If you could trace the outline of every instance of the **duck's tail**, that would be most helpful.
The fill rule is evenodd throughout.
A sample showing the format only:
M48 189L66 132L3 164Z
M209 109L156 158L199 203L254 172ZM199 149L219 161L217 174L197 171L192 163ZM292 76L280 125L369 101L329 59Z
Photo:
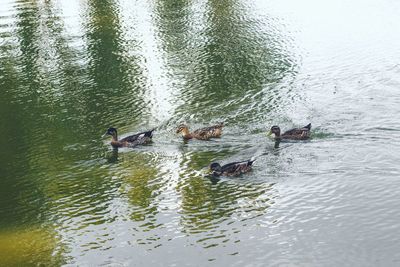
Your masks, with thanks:
M248 161L248 164L249 166L253 164L254 160L255 162L257 158L254 156Z
M311 123L309 123L309 124L303 127L303 128L307 128L309 131L311 128Z
M146 132L145 131L145 136L151 138L153 137L153 133L156 129L157 128L153 128L153 129Z

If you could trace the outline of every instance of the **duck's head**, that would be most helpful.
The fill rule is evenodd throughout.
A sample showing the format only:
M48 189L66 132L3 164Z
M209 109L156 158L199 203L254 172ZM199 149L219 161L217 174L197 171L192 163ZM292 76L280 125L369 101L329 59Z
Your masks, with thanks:
M275 134L275 136L280 136L280 130L279 126L272 126L269 132L268 131L268 136L272 134Z
M210 171L213 172L222 172L222 168L220 164L218 163L214 163L216 162L212 163L209 167Z
M183 124L179 125L179 126L176 131L177 134L180 133L186 134L189 133L188 126L184 124Z
M103 136L104 137L107 135L112 135L110 136L116 137L117 135L117 129L112 127L110 127L105 133Z

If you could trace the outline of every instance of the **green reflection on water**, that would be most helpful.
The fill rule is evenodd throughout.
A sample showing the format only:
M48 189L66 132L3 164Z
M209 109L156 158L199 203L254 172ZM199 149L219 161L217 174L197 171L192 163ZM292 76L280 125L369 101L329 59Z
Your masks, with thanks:
M113 223L118 215L110 215L113 200L126 199L129 220L141 227L141 231L157 231L159 211L157 198L165 188L166 179L176 174L179 179L173 186L173 196L180 200L179 222L187 234L207 232L237 214L254 212L239 204L240 200L257 201L261 198L258 212L264 213L271 204L269 197L263 198L271 185L221 182L215 184L197 172L214 160L234 155L240 152L240 147L206 146L196 151L191 144L169 143L175 157L165 156L163 144L157 144L157 135L154 145L148 147L156 152L134 151L110 152L99 137L108 126L119 127L121 133L148 125L149 120L158 121L150 116L151 108L146 65L136 52L140 51L140 35L128 40L118 1L106 0L86 1L75 14L83 31L82 36L70 36L65 26L62 12L53 1L30 1L26 8L15 2L12 35L1 45L0 86L3 90L0 104L1 140L0 161L0 229L24 229L20 231L3 233L1 246L7 247L16 240L30 240L5 261L8 265L41 262L56 266L63 260L48 257L54 253L66 253L67 249L60 250L62 242L52 231L74 234L92 225ZM157 15L153 21L157 33L155 37L166 60L164 67L175 84L176 112L169 115L174 123L187 118L200 123L223 120L242 127L260 118L271 103L264 102L265 94L278 95L275 90L264 90L267 84L280 82L293 68L289 56L278 49L279 41L259 30L258 22L244 19L252 15L237 1L206 1L203 6L204 18L192 10L198 8L192 1L155 1L153 13ZM37 230L37 225L56 225L50 233ZM160 139L179 138L160 131ZM32 252L18 260L17 255L21 250ZM166 166L174 166L172 170L165 171ZM73 41L77 39L83 42L77 45ZM67 240L72 247L74 241Z
M136 50L137 46L134 40L126 41L122 35L122 26L120 25L119 10L114 1L90 1L87 12L88 21L85 25L87 42L88 42L89 72L89 79L93 82L86 91L87 106L88 110L91 116L90 121L93 125L97 125L101 124L105 126L112 125L116 127L135 124L145 119L145 102L142 95L145 89L146 83L142 68L139 64L139 58L130 55L128 50ZM101 112L96 112L99 110L104 110Z
M123 184L121 188L125 193L129 201L133 208L130 218L136 221L145 221L148 217L148 223L153 224L155 215L157 214L157 206L151 204L157 195L157 193L161 186L159 183L155 183L149 184L153 181L158 178L159 174L156 163L151 159L153 155L138 154L137 155L131 156L128 159L121 163L121 167L127 170L123 178ZM137 164L137 162L141 162L143 164ZM132 167L133 164L136 167Z
M208 1L204 9L196 12L204 12L204 18L198 18L198 13L193 12L189 1L157 1L156 10L160 14L157 20L159 34L172 74L179 77L178 86L183 104L177 108L177 116L184 120L194 116L198 120L218 119L236 123L260 120L265 112L282 104L279 100L272 103L262 102L265 96L263 90L267 84L272 84L267 92L274 98L279 94L273 86L289 74L294 72L293 59L280 46L280 39L260 28L267 28L273 26L250 19L249 11L241 2L232 0ZM194 22L187 22L192 17L204 20L202 26L193 26ZM246 109L241 110L254 104L261 105Z
M0 266L60 266L66 262L62 255L65 248L62 247L60 238L56 236L55 232L47 229L33 228L24 228L24 229L8 231L0 231L0 249L1 253L0 262Z

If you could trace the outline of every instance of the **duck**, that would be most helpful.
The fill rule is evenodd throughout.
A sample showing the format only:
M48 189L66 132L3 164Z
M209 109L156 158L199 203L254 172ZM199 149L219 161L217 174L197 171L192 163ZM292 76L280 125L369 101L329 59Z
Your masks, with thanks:
M104 138L107 134L112 136L111 144L114 148L125 147L129 147L133 148L133 147L151 142L153 134L154 129L147 131L128 136L120 140L118 140L117 128L110 127L105 133L103 136Z
M276 141L277 140L285 139L298 140L305 140L310 138L311 131L311 123L309 123L309 124L301 128L294 128L285 132L282 134L280 134L280 130L279 126L272 126L268 134L268 136L274 133Z
M218 138L221 136L222 132L222 128L224 125L223 123L219 123L219 124L212 126L198 129L192 132L190 132L188 126L184 124L181 124L178 128L176 132L177 133L181 133L183 138L186 140L192 139L194 138L200 140L208 140L211 138Z
M212 163L209 167L210 172L213 177L217 177L222 175L227 176L237 176L247 172L251 170L252 169L252 165L255 160L253 157L252 159L243 161L235 162L230 163L222 166L218 163L216 162Z

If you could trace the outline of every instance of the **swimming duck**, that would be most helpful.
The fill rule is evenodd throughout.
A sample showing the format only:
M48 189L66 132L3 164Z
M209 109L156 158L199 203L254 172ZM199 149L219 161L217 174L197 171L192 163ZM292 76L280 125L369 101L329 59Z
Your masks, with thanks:
M301 128L296 128L289 130L285 132L281 135L280 132L280 128L277 126L272 126L268 134L269 135L273 134L275 135L275 139L279 140L282 139L303 140L308 139L310 136L311 123L309 123L309 124Z
M178 128L176 132L177 133L181 133L184 139L188 140L193 138L201 140L208 140L211 138L217 138L221 136L222 132L222 128L225 124L221 123L220 124L195 130L196 131L190 132L188 126L184 124L181 124Z
M256 160L254 159L243 161L230 163L222 166L218 163L212 163L209 167L210 171L212 172L212 176L219 176L223 175L228 176L236 176L249 171L251 170L253 162Z
M115 148L122 147L134 147L138 145L149 143L151 141L154 129L147 131L128 136L120 140L118 140L117 129L112 127L106 131L106 133L102 136L111 135L112 137L111 145Z

